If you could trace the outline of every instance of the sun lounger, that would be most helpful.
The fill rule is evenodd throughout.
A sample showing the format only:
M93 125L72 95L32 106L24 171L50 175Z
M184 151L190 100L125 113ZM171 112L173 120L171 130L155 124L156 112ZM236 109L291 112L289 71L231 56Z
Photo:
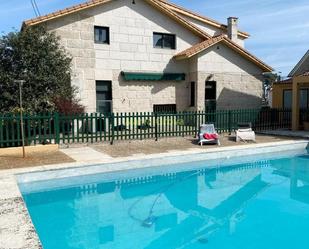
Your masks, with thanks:
M236 142L243 141L256 141L255 137L255 133L252 129L251 123L240 123L242 124L238 124L238 129L236 131Z
M204 124L200 126L198 137L199 139L198 144L202 145L201 146L205 143L214 144L220 145L219 136L215 129L214 125L212 124Z

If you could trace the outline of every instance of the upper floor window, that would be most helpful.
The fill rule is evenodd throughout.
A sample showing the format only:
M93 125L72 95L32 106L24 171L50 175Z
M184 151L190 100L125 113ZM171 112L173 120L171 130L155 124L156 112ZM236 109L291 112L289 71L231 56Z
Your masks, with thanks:
M154 32L153 35L153 44L154 48L161 48L176 49L176 36L172 34L158 33Z
M106 27L95 26L94 29L94 35L95 43L105 44L109 44L110 43L109 34L109 29L110 28Z

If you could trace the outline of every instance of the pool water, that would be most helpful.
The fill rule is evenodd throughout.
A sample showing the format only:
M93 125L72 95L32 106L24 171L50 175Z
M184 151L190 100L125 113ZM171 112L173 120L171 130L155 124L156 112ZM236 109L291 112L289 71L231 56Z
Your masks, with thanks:
M32 220L38 233L44 249L97 249L101 248L122 249L134 249L145 248L149 249L178 248L193 249L197 248L218 249L309 249L309 154L304 154L292 157L257 161L225 167L205 168L201 168L197 170L163 173L153 175L121 178L116 181L107 181L103 176L101 181L67 187L55 187L39 191L22 192ZM189 170L193 163L187 165Z

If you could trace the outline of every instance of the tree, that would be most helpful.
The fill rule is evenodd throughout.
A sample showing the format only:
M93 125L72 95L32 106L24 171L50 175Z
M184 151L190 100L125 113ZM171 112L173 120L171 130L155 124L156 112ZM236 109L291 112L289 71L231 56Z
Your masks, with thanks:
M31 27L26 28L19 32L12 32L4 36L0 37L0 113L11 112L18 107L18 85L13 81L21 79L25 81L23 88L23 98L24 110L29 113L35 113L57 111L57 106L55 102L59 103L59 99L69 103L79 104L75 97L76 89L71 86L71 58L60 44L60 40L54 33L48 32L42 27Z
M269 95L273 84L276 82L281 81L281 76L279 74L271 72L267 73L264 73L264 77L263 90L263 102L267 105L269 105L269 101L270 97Z

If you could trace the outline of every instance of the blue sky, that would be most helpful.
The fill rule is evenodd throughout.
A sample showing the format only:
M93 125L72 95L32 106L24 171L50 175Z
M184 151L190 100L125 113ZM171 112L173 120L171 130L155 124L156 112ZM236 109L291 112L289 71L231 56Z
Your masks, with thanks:
M308 17L309 9L309 0L299 0L295 1L287 0L205 0L173 0L172 2L176 3L200 13L223 23L226 23L227 16L236 16L240 18L240 28L244 31L248 32L252 35L246 42L246 48L251 52L282 73L282 75L287 75L289 72L309 48L309 21ZM14 28L19 29L23 20L35 17L30 0L0 0L0 31L9 32ZM37 0L40 11L44 14L79 3L84 2L84 0Z

